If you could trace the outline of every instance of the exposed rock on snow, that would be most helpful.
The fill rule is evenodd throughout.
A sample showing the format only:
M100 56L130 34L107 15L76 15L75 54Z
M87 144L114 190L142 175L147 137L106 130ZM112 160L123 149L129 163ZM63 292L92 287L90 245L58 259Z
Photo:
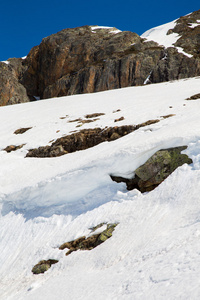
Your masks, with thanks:
M3 150L9 153L10 152L15 151L22 148L25 144L23 144L19 145L15 146L17 145L10 145L8 146L4 149Z
M124 117L123 116L119 118L114 120L114 122L117 122L125 120L124 119Z
M104 113L91 113L93 114L89 114L85 115L85 118L95 118L106 114Z
M97 234L94 234L86 238L85 236L79 238L73 241L67 242L63 244L58 248L61 250L67 248L70 250L66 252L66 255L68 255L75 251L80 250L91 250L104 242L111 237L113 232L115 228L118 224L116 223L113 224L107 224L107 228L102 232ZM96 228L94 231L100 227L96 226Z
M199 93L197 94L196 94L186 99L187 100L195 100L200 99L200 93Z
M67 242L63 244L58 248L61 250L63 250L67 248L70 250L66 252L66 256L77 250L91 250L98 246L104 242L111 237L113 232L118 224L119 223L110 223L112 224L107 224L107 228L101 232L96 234L93 234L86 238L85 236L79 238L73 241ZM32 272L35 274L40 274L45 272L50 268L52 264L55 264L59 261L54 259L51 259L47 260L42 260L32 268ZM102 223L98 225L91 229L91 232L94 232L105 224L106 223Z
M14 134L22 134L31 129L33 127L29 127L25 128L20 128L16 130L15 130Z
M46 146L33 149L30 149L26 156L27 157L53 157L60 156L65 154L74 152L80 150L84 150L97 145L105 141L111 141L115 140L132 132L142 127L160 122L159 118L154 120L150 120L146 122L136 125L126 125L118 127L111 127L103 129L99 128L89 129L84 129L79 132L74 133L60 138L53 142L51 146Z
M45 272L50 268L52 264L54 264L58 262L58 260L50 259L48 260L43 260L41 261L33 267L32 272L35 274L40 274Z
M155 188L162 182L177 168L185 163L190 164L193 162L186 154L181 154L181 151L185 150L188 146L183 146L179 147L171 148L158 151L141 166L135 170L135 177L132 179L127 179L111 175L112 180L119 182L125 182L129 191L135 188L143 192L151 191Z

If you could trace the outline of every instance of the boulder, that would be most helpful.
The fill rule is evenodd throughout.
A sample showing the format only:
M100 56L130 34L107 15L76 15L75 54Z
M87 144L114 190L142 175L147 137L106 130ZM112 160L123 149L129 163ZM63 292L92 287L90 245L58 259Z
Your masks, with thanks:
M181 151L185 150L188 146L182 146L173 148L159 150L151 157L146 161L146 163L141 166L134 171L135 175L132 179L128 179L121 177L111 175L112 180L119 182L125 182L129 191L135 188L143 192L151 191L155 188L162 182L177 168L185 163L190 164L193 162L186 154L181 154Z
M48 260L43 260L41 261L32 268L32 273L35 274L40 274L45 272L50 268L52 264L54 264L58 262L58 260L50 259Z

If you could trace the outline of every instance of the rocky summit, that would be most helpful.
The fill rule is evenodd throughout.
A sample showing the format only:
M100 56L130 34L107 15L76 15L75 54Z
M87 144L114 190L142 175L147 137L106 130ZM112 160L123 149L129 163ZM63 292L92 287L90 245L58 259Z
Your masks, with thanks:
M86 26L70 29L65 29L57 33L43 39L40 45L33 47L25 59L9 59L7 64L2 62L0 64L0 106L35 100L37 96L41 99L77 94L89 93L125 87L142 85L148 83L153 83L192 77L200 75L200 25L197 20L200 20L200 10L189 15L179 18L176 22L175 27L170 29L167 34L177 34L178 38L172 47L165 48L154 41L148 41L135 33L128 31L123 32L114 28L98 26ZM177 50L181 48L185 51L181 53Z

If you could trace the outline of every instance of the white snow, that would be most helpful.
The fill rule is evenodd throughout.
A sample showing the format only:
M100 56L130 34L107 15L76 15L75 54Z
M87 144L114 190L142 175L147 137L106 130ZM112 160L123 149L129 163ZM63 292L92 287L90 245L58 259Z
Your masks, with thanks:
M5 61L0 61L3 63L7 64L11 63L7 60ZM20 57L23 59L24 59L28 56L23 56L25 57Z
M11 62L7 61L1 61L2 63L9 64Z
M109 33L118 34L116 33L122 32L122 31L118 29L114 29L114 27L105 26L101 26L95 25L97 26L91 26L91 29L93 33L96 33L96 30L102 29L106 29L109 30Z
M149 79L152 73L152 71L151 71L145 80L143 84L146 85L149 81Z
M39 101L0 108L0 252L0 300L63 299L118 299L142 299L147 300L160 299L200 299L199 273L200 269L200 120L199 116L200 100L186 101L185 99L199 92L200 77L170 82L120 89L92 94L78 95ZM79 129L141 123L154 118L160 119L159 123L144 127L113 142L106 142L89 149L54 158L25 158L28 149L48 144L52 140ZM185 152L193 159L193 164L180 167L152 192L142 194L136 190L127 192L125 184L117 184L110 179L110 174L132 177L136 168L142 164L157 150L180 145L189 145ZM111 239L91 251L77 251L65 257L65 252L58 249L61 244L84 235L92 235L89 228L104 222L119 222ZM41 260L50 258L60 260L42 275L32 275L31 268ZM81 118L95 112L106 113L94 122L75 127L81 123L67 121ZM2 150L9 145L17 145L26 144L22 149L8 153ZM33 127L23 134L14 135L14 131L22 127ZM122 116L126 119L117 123L113 120ZM176 114L168 119L161 117L169 114Z
M172 33L167 35L168 30L173 29L176 25L176 20L172 21L163 25L158 26L148 30L141 35L142 38L146 38L148 40L153 40L159 44L162 45L167 48L168 47L173 47L173 44L178 40L179 36L177 33Z
M180 37L177 33L173 33L167 34L168 31L176 26L176 21L178 20L174 20L174 21L167 23L163 25L158 26L148 30L141 35L141 37L147 39L147 41L151 41L152 40L165 47L166 48L170 47L174 47L178 50L178 52L183 54L189 57L192 57L192 55L185 52L184 51L181 47L176 47L174 45Z
M188 26L191 28L194 28L200 25L200 20L195 21L198 23L192 23Z

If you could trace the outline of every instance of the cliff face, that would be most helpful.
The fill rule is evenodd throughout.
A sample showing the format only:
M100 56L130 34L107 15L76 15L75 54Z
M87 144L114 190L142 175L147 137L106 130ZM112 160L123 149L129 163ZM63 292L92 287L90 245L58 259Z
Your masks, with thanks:
M0 106L18 103L21 103L30 101L25 88L19 81L21 70L22 72L22 59L10 59L8 64L6 64L2 62L0 62Z
M94 26L87 26L71 29L65 29L42 40L40 45L32 48L26 59L11 59L9 65L2 63L0 65L0 105L3 105L33 100L35 96L42 98L47 98L84 93L89 93L112 89L178 79L183 78L192 77L200 75L200 22L200 10L187 16L179 18L176 22L176 26L170 30L167 34L178 33L179 37L173 47L167 48L152 41L147 41L136 34L128 31L122 32L114 28L110 28ZM179 53L176 47L181 47L186 53ZM9 80L5 81L5 74L8 74ZM191 54L189 57L184 54Z
M163 55L163 49L153 42L149 42L145 43L137 34L130 32L119 32L114 28L106 28L85 26L80 28L70 29L66 29L58 33L45 38L39 46L32 49L24 63L27 68L23 76L22 82L30 95L34 94L44 98L84 93L88 93L129 86L142 84L152 68L159 60Z

